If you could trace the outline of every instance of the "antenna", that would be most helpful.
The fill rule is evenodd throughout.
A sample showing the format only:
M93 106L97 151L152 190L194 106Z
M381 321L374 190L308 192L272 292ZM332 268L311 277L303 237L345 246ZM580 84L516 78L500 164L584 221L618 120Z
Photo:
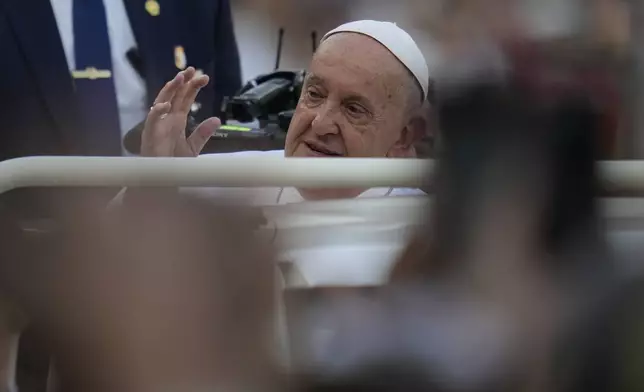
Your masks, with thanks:
M317 36L317 31L313 30L311 34L312 43L312 47L313 53L315 53L317 49L317 45L318 41Z
M278 44L277 53L275 66L275 70L278 70L280 65L282 48L283 44L284 31L284 27L279 29Z

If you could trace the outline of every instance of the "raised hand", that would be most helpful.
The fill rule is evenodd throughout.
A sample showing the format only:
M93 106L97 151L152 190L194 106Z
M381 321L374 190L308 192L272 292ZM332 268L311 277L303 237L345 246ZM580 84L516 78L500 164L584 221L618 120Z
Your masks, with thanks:
M221 124L220 119L213 117L208 119L201 123L188 138L185 133L188 115L199 91L209 83L209 76L198 73L192 66L176 74L175 78L166 84L157 96L147 118L142 136L141 155L149 157L194 157L198 155L214 132Z

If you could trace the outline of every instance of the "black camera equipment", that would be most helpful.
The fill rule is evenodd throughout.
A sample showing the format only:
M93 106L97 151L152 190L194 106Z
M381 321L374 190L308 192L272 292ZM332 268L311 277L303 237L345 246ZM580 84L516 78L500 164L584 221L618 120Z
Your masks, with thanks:
M282 27L279 31L278 47L275 68L272 72L261 75L247 82L234 97L225 97L222 103L221 114L222 125L213 135L204 148L203 153L218 153L248 150L255 150L259 151L283 149L287 131L301 92L306 74L306 70L288 71L279 69L280 65L284 33ZM124 139L124 146L131 153L136 154L140 153L141 136L144 125L143 121L128 132ZM193 116L189 116L185 133L190 134L198 124ZM316 49L317 35L314 31L311 36L314 52ZM252 123L258 127L235 125ZM237 124L229 124L230 120L234 120Z

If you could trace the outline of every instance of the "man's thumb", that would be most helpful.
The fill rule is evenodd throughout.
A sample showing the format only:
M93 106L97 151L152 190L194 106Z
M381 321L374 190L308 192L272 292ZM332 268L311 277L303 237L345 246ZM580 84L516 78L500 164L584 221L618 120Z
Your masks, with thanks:
M195 154L199 154L205 146L209 139L214 133L221 125L221 121L217 117L212 117L202 122L192 133L188 138L188 143L190 147Z

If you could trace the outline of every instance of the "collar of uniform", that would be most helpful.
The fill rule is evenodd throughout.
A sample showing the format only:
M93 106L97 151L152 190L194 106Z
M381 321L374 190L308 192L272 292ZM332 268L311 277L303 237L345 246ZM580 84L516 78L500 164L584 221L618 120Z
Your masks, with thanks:
M280 189L277 197L276 204L281 205L302 202L306 200L303 198L295 187L285 187ZM370 188L358 196L358 198L363 198L382 197L386 196L390 194L393 188Z

